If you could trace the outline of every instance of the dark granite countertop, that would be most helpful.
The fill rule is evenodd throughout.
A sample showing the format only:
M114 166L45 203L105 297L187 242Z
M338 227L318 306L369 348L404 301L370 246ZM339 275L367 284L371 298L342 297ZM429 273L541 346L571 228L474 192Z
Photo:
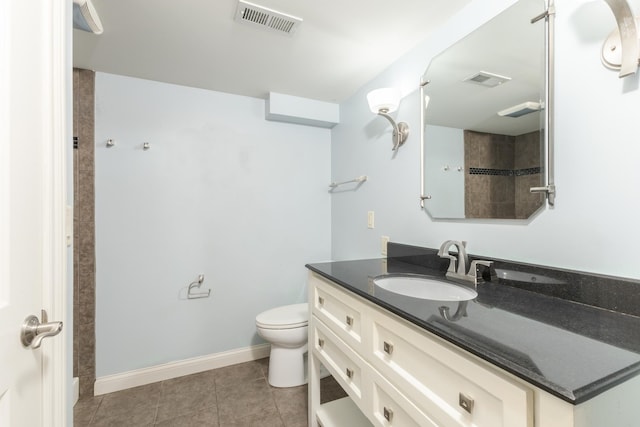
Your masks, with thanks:
M433 265L418 265L406 257L384 259L375 259L308 264L309 269L337 283L345 289L358 295L512 374L572 404L579 404L640 373L640 317L597 307L508 285L507 281L500 279L478 285L478 297L466 305L466 316L455 321L447 320L440 314L439 308L447 305L451 314L456 312L459 303L424 300L402 296L371 285L370 279L382 275L397 273L419 274L444 279L444 272Z

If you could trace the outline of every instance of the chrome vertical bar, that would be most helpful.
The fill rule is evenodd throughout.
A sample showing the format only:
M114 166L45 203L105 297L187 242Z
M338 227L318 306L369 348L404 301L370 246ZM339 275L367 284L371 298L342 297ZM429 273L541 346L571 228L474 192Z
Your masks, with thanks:
M545 125L546 141L546 167L547 175L546 179L547 193L547 201L550 206L554 206L556 193L555 189L554 174L554 107L555 105L554 98L554 27L555 11L554 0L548 0L547 9L547 16L545 20L546 30L546 53L547 57L546 100L546 121Z
M424 201L432 197L425 195L425 131L424 132L425 124L425 95L424 88L430 82L421 80L420 85L420 123L420 194L420 206L423 210L425 207Z
M546 11L531 19L531 25L544 18L545 22L545 59L546 63L545 82L545 114L544 116L545 182L543 187L530 187L530 193L544 193L549 206L554 206L556 193L554 178L554 84L553 75L554 77L554 25L555 11L554 0L547 0L546 5Z

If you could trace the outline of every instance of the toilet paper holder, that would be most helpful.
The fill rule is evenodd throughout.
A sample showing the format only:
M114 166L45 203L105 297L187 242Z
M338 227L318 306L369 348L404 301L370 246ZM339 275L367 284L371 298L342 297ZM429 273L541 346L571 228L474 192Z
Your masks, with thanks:
M204 280L204 275L200 274L197 280L189 284L187 292L187 299L193 299L208 298L211 292L211 288L204 291L199 290ZM197 291L193 290L197 288Z

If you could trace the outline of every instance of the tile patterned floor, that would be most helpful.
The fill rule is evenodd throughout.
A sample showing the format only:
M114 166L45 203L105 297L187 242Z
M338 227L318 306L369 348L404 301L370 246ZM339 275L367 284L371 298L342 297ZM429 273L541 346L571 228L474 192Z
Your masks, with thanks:
M192 427L210 426L215 427L307 427L307 386L291 388L273 388L267 382L268 358L257 361L244 363L160 382L91 398L80 400L74 407L74 427L92 426L139 427L153 426ZM345 392L331 376L321 381L321 395L323 403L346 396Z

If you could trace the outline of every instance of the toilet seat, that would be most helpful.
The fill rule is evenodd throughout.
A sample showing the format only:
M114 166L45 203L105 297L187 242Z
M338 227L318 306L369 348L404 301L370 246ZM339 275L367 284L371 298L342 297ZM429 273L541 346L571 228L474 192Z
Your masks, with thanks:
M268 329L290 329L304 327L308 326L308 303L302 303L300 304L296 304L278 307L265 311L256 316L256 325L261 328Z

